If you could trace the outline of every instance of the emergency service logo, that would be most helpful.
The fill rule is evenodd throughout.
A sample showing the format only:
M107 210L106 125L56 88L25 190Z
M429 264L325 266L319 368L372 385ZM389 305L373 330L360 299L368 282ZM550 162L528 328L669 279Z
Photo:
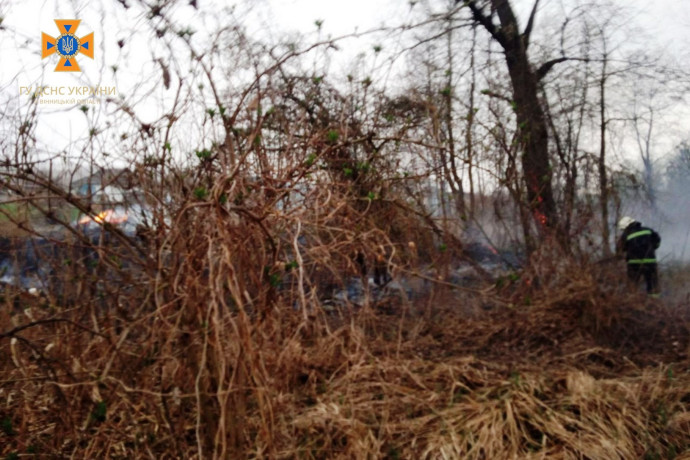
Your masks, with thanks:
M76 36L77 28L82 20L57 20L56 18L55 22L61 34L56 38L42 32L42 59L57 53L61 57L54 71L79 72L81 71L76 58L80 53L92 59L94 58L94 32L80 38Z

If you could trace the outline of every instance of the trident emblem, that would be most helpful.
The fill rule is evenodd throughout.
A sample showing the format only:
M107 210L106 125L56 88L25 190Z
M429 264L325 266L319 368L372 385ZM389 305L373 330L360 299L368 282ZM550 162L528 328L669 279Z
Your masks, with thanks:
M94 36L93 32L79 39L75 34L81 20L54 20L61 33L56 39L46 33L42 33L42 59L56 53L61 57L54 71L70 71L77 72L81 71L76 59L76 56L80 53L92 59L94 58Z
M72 36L66 36L63 40L63 48L65 52L66 55L71 55L74 47L74 40Z

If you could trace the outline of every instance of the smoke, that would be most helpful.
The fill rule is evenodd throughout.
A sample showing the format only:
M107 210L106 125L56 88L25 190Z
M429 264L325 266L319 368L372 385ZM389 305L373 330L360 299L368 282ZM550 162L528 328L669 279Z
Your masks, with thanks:
M690 262L690 179L683 184L677 184L673 187L665 191L658 201L655 223L662 238L662 243L658 252L659 260L673 262Z
M690 150L681 143L667 165L665 169L659 176L656 181L659 186L653 203L641 196L624 198L619 215L628 215L639 221L644 225L655 229L660 235L662 239L660 247L657 253L657 259L662 263L685 263L690 262Z

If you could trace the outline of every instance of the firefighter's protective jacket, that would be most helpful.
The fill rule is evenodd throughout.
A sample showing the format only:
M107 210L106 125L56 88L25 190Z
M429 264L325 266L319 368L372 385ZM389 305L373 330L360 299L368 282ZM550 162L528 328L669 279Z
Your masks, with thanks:
M661 239L658 233L650 228L644 227L638 222L634 222L625 229L618 243L618 247L625 255L626 261L630 264L649 264L657 262L656 258L655 251L660 245Z

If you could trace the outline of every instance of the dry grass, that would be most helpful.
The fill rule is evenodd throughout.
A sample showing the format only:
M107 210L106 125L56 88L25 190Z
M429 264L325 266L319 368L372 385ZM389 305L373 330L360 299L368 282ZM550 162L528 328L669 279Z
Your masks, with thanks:
M0 323L0 455L91 458L507 458L680 458L690 445L690 382L687 305L654 303L617 287L626 285L605 267L576 262L545 245L522 274L497 281L496 285L453 290L442 282L424 297L327 312L320 307L323 295L360 271L356 258L387 263L394 273L410 273L421 261L430 261L442 273L452 250L436 253L427 222L406 211L403 203L363 200L338 189L318 187L304 193L300 206L278 208L274 201L285 189L220 177L204 199L186 199L173 211L171 228L150 237L147 247L120 237L96 248L101 256L87 270L75 250L69 264L59 263L64 289L40 298L6 290ZM85 242L75 235L72 242L77 248Z
M242 254L242 250L253 231L232 232L219 229L215 237L225 244L201 244L211 232L187 233L187 257L170 263L170 277L150 282L159 290L126 310L130 314L85 314L83 305L67 311L25 297L14 299L0 312L2 325L31 326L1 336L2 363L0 391L1 454L35 454L39 456L89 458L580 458L686 458L690 442L690 382L686 310L645 303L636 296L607 291L594 272L570 265L568 278L541 278L539 289L519 281L480 293L446 292L443 305L394 305L385 310L373 306L335 318L314 309L301 311L289 306L287 293L265 288L266 280L245 272L242 262L271 266L264 253ZM190 266L206 257L209 271L202 278ZM465 313L481 305L492 305L488 312Z

